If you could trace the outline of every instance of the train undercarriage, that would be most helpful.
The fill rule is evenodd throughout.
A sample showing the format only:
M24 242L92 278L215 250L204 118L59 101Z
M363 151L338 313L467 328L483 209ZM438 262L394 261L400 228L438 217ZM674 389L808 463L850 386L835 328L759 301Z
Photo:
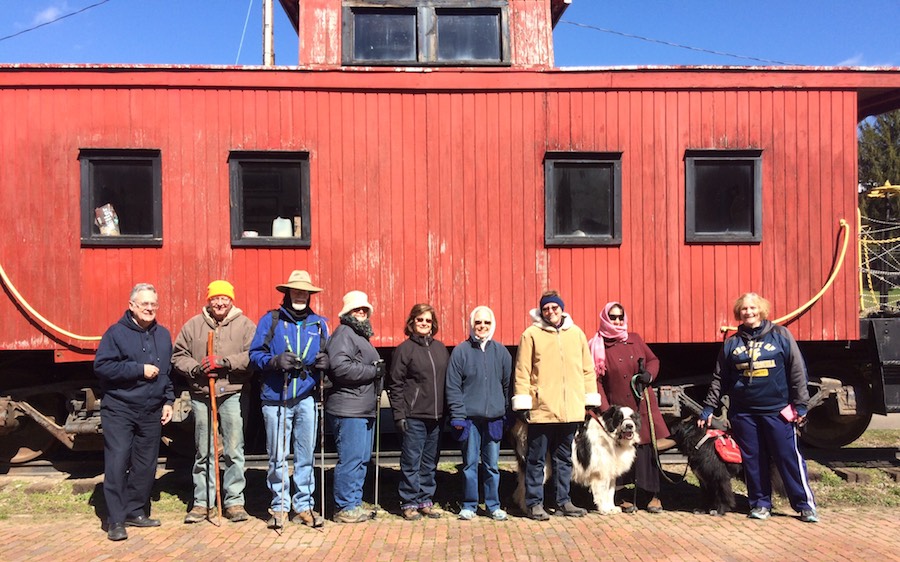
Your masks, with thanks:
M102 450L102 430L100 420L100 396L90 363L56 364L50 352L3 352L0 357L0 464L19 464L42 457L51 458L61 449L77 452ZM801 348L808 364L811 396L809 422L801 434L802 441L814 447L839 447L851 443L866 430L873 414L900 412L900 318L863 319L863 336L859 341L839 342L801 342ZM672 420L694 413L693 407L705 394L719 344L661 344L652 347L661 360L661 374L655 385L663 414ZM192 455L193 446L190 398L188 392L178 388L173 421L165 430L163 440L172 452ZM264 452L264 439L258 401L258 389L252 386L248 394L247 452ZM387 359L391 350L380 350Z

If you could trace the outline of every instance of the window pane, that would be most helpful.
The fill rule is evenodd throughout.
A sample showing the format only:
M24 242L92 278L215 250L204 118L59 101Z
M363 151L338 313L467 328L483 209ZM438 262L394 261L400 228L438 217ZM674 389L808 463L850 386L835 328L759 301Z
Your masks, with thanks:
M436 10L437 30L437 60L442 61L465 61L470 60L501 61L500 29L499 12L492 10Z
M378 9L376 10L353 10L354 28L354 59L374 61L417 61L416 20L416 11L404 9Z
M746 161L737 162L731 161L696 161L695 166L695 232L700 233L737 233L752 234L755 205L753 196L754 190L753 163Z
M283 237L302 237L303 217L301 194L302 177L300 164L295 162L253 162L243 161L241 165L240 180L242 187L242 201L243 215L240 227L244 237L252 237L254 232L259 236L272 236L279 234ZM285 219L277 223L273 222L278 218ZM281 230L274 233L276 226Z
M569 236L588 236L599 235L612 236L614 231L614 191L612 166L600 164L557 162L554 170L556 202L556 215L553 219L556 235Z
M118 219L118 235L154 235L153 175L152 164L148 161L93 161L91 185L93 191L91 196L95 218L105 225L102 233L97 220L93 222L92 235L113 235L116 229L109 229L111 224L108 220L112 211ZM108 204L112 207L102 210L97 216L97 210Z

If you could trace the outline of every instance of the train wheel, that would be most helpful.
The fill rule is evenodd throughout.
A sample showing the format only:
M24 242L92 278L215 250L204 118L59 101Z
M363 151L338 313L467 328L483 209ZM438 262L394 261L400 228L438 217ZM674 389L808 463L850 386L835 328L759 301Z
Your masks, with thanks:
M840 415L837 411L837 406L833 402L837 399L832 396L825 404L810 411L807 419L807 423L800 434L800 439L808 445L819 448L839 448L850 444L862 435L867 429L872 417L871 402L872 404L871 391L865 386L856 386L857 415Z
M47 454L60 444L58 440L29 416L24 415L18 418L20 426L9 434L0 439L0 462L7 462L11 464L19 464L29 462ZM42 413L61 425L65 422L65 411L63 403L59 396L49 394L27 398L28 403Z

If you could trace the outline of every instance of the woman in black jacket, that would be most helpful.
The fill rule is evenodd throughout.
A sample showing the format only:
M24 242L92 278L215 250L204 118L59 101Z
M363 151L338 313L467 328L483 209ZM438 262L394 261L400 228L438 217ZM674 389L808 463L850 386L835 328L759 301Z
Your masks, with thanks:
M362 508L362 492L372 451L377 403L381 390L381 380L384 374L384 363L369 340L373 334L370 319L373 309L364 292L352 291L343 296L343 307L339 315L340 324L329 339L327 348L330 364L329 378L331 385L326 392L325 410L334 436L338 457L334 472L335 522L356 523L368 520L371 514Z
M396 348L392 360L388 388L395 425L402 438L400 463L401 475L399 487L402 514L406 520L416 520L422 517L441 518L442 511L433 505L433 498L436 488L436 472L443 415L445 377L449 354L444 344L434 339L438 326L435 310L430 304L413 305L403 330L409 338Z

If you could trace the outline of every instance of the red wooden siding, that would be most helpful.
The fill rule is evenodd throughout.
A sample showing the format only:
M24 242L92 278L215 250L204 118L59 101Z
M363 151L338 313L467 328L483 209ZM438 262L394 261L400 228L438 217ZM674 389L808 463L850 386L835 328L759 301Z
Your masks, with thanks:
M334 318L348 289L366 290L375 307L376 345L393 346L403 341L403 324L411 304L426 301L437 306L443 340L453 345L465 337L468 312L477 304L489 304L498 315L498 340L515 345L542 290L559 288L575 321L589 333L595 329L597 311L608 300L622 300L633 324L650 342L707 342L720 340L719 325L731 323L731 303L739 293L753 289L771 298L776 316L794 309L818 291L829 274L838 239L838 219L847 218L856 237L856 89L870 85L900 87L898 73L676 71L512 72L439 71L430 76L390 72L315 72L191 69L0 69L0 193L7 216L0 226L0 263L28 301L51 320L75 333L100 334L126 308L128 291L136 281L152 282L160 289L160 321L175 331L200 308L208 281L226 277L237 286L237 304L255 319L280 300L274 288L294 269L308 269L325 291L311 302L314 309ZM150 148L162 151L163 244L161 248L82 248L80 244L80 188L78 153L80 148ZM312 245L310 249L235 249L230 246L228 154L230 150L290 150L310 153ZM549 249L544 246L543 157L547 150L622 152L623 242L618 247ZM684 244L684 151L703 148L759 148L763 154L763 241L759 244ZM856 246L853 242L836 283L813 308L790 326L800 340L837 340L858 338ZM34 327L5 294L0 296L0 349L51 349L75 341L51 339Z

